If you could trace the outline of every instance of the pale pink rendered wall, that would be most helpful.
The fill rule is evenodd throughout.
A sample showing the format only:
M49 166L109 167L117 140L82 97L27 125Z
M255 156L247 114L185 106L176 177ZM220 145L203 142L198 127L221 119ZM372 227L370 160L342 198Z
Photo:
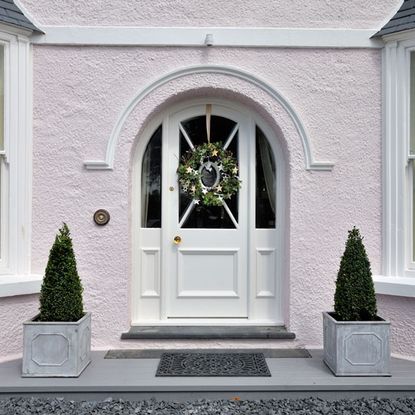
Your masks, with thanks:
M290 248L290 293L289 316L290 329L296 333L298 345L321 345L321 312L332 304L335 277L347 232L355 224L362 229L375 274L380 272L381 248L381 54L379 50L280 50L160 48L104 47L67 47L35 46L34 53L33 272L42 272L57 228L63 220L71 226L81 276L84 282L86 308L94 314L93 341L94 347L130 347L131 343L120 343L119 334L129 328L130 230L130 164L135 138L149 114L155 113L166 98L206 85L212 86L203 93L232 96L230 88L247 102L260 101L252 105L264 115L274 112L280 119L288 156L290 188L290 238L286 241ZM303 149L286 117L269 97L236 80L203 75L176 81L151 94L137 107L127 121L116 150L114 171L85 171L83 160L104 157L107 140L120 112L144 86L162 74L184 66L204 63L218 63L239 68L265 79L289 101L300 116L310 136L316 158L336 162L333 172L310 172L305 170ZM21 345L20 322L33 314L35 307L33 296L0 301L5 312L0 317L13 330L2 344L2 355L19 352ZM397 319L414 304L410 299L402 306L402 299L387 298L380 301L383 316ZM395 325L393 341L395 351L415 355L410 336ZM98 227L92 223L92 214L98 208L109 209L112 219L107 227ZM167 342L135 342L134 345L167 347ZM278 342L261 342L261 345L278 347Z
M401 4L401 0L314 0L310 1L298 0L257 0L253 1L241 0L144 0L140 1L128 0L92 0L88 1L72 0L21 0L19 1L34 17L38 23L52 25L86 25L99 26L104 25L143 26L241 26L304 27L361 28L378 28L394 14Z
M130 227L130 165L135 139L150 115L156 113L166 99L178 100L183 92L205 86L204 93L242 101L269 119L271 127L280 128L284 134L283 144L287 151L290 187L289 220L290 301L287 318L288 327L297 334L297 345L321 345L321 311L331 308L336 274L348 229L355 225L361 227L375 275L381 272L381 50L194 49L190 48L76 47L34 46L33 272L42 272L56 231L62 221L67 221L72 230L79 270L84 283L86 308L93 312L93 347L131 347L131 343L119 341L119 334L129 328L129 285L131 265ZM282 2L240 2L243 6L225 10L232 2L216 1L159 2L164 7L156 7L154 2L73 2L24 0L23 4L43 24L138 25L216 25L245 25L289 27L334 27L379 28L401 2L385 0L371 3L355 0L346 5L344 1ZM304 153L292 126L268 96L242 83L225 77L194 76L169 84L147 97L133 112L123 129L117 146L114 171L86 171L82 165L84 160L104 157L107 141L118 116L140 89L165 73L189 65L209 63L233 66L265 79L290 102L302 120L311 139L316 159L336 162L333 172L309 172L304 169ZM37 295L0 299L0 356L15 355L21 352L21 323L37 311ZM393 322L393 352L415 356L415 329L412 316L415 299L379 296L380 313ZM95 227L91 216L97 208L107 208L111 214L111 222L105 228ZM133 342L138 347L172 347L170 342ZM215 342L210 345L236 347L243 342ZM279 347L281 343L269 341L254 345ZM198 346L195 342L180 342L173 345Z

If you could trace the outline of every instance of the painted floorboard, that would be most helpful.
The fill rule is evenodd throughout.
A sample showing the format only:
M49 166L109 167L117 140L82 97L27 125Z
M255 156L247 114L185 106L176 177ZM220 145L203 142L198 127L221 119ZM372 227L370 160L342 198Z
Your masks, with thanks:
M305 396L316 395L321 396L335 392L339 396L347 392L364 395L370 391L385 394L394 392L405 395L415 396L415 362L397 359L392 359L392 377L334 377L322 361L322 352L318 350L310 350L312 358L266 358L272 377L245 378L241 377L213 378L209 377L175 378L156 378L155 375L159 359L104 359L105 351L93 352L93 361L79 378L58 379L48 378L21 378L21 359L0 364L0 398L14 394L76 394L86 397L88 393L100 396L114 394L133 394L137 397L151 396L156 397L168 394L173 398L180 393L190 397L198 395L207 397L210 393L230 392L234 394L249 392L255 396L268 392L273 396L283 396L288 393L301 393Z

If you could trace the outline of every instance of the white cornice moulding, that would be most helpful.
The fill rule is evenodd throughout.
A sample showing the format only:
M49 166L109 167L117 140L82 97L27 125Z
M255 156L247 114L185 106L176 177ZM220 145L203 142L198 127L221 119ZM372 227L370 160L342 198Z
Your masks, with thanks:
M313 154L311 142L300 117L288 101L276 90L267 82L258 77L237 68L220 65L194 65L176 70L161 77L144 87L130 102L124 109L120 115L112 131L107 143L106 155L104 160L95 159L83 161L85 168L89 170L112 170L113 168L116 148L122 128L128 117L141 100L153 91L165 84L176 79L193 74L222 74L231 76L249 83L264 91L283 107L293 122L301 140L304 153L305 165L305 170L322 171L330 171L334 168L334 163L327 161L315 161Z
M382 48L384 44L381 40L369 39L378 29L342 29L320 28L279 28L257 27L248 28L226 27L139 27L109 26L41 26L40 28L45 34L36 34L31 37L32 43L37 44L68 45L98 45L121 46L131 45L138 46L206 46L205 40L207 35L212 35L213 47L221 46L232 47L281 47L304 48Z

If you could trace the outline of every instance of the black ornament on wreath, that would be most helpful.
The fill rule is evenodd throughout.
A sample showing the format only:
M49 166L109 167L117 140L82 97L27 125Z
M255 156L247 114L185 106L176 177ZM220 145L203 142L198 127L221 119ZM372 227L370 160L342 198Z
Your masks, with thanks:
M237 162L231 151L223 149L222 142L212 143L209 142L198 146L186 152L177 170L180 185L183 191L193 198L195 204L201 203L207 206L222 206L225 200L229 199L238 192L241 182L238 175L239 170Z

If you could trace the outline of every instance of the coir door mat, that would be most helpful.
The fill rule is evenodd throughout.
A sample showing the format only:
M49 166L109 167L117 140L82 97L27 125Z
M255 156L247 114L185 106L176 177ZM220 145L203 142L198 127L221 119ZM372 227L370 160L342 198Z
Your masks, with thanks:
M263 354L261 353L163 353L156 373L156 377L270 377L271 375Z
M156 359L161 358L161 355L166 352L195 353L263 353L265 358L311 358L309 351L305 349L212 349L208 350L204 349L183 349L174 351L170 350L138 349L111 349L105 354L105 359Z

